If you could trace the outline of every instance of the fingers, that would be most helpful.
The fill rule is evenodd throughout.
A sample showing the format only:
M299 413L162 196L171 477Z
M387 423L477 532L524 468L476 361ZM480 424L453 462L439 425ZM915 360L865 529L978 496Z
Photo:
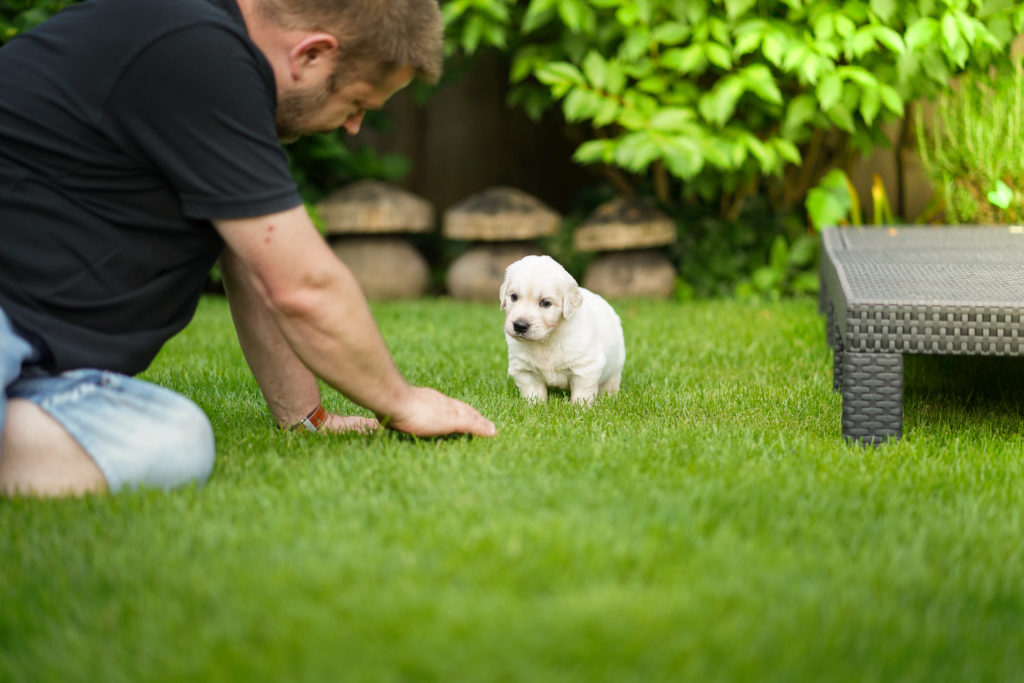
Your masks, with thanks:
M388 427L421 437L429 437L460 433L489 437L493 436L498 432L492 422L484 417L473 407L461 401L449 397L434 390L415 386L410 393L409 404L403 412L393 415L387 423Z
M495 425L491 421L484 417L475 409L467 404L453 399L448 399L459 406L459 422L466 426L455 431L486 437L492 437L496 435L497 431Z
M333 433L355 432L360 433L369 433L375 431L380 428L380 423L375 419L356 416L342 416L335 414L328 414L327 418L321 427L321 431Z

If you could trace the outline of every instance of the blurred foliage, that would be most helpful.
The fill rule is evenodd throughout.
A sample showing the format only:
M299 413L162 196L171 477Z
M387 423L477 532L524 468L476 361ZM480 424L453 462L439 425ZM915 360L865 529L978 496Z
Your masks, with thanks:
M945 91L956 73L1006 65L1009 42L1024 28L1024 5L1001 0L846 0L528 0L450 0L443 4L450 49L471 53L487 45L511 54L511 102L535 116L557 102L567 122L581 124L587 131L574 156L581 163L602 165L618 176L619 183L652 191L665 204L696 197L719 205L725 218L736 217L745 198L764 191L784 211L798 205L830 168L845 166L854 152L887 143L881 124L904 115L906 102Z
M930 122L919 110L916 121L919 155L926 174L937 189L936 197L940 203L935 209L943 211L945 222L979 224L1024 222L1024 113L1024 69L1018 59L1012 76L975 74L963 79L955 90L939 97Z
M831 212L827 222L860 218L850 200L846 174L859 154L889 143L882 126L905 115L909 102L943 93L957 74L1006 71L1010 40L1024 29L1024 4L1002 0L641 0L447 0L443 5L450 54L495 49L510 56L510 102L534 117L555 106L578 143L574 159L599 169L618 192L653 195L677 220L681 296L719 291L738 282L738 294L774 297L815 289L816 223ZM877 217L892 216L883 187L871 190ZM997 184L994 197L1005 198L1008 192Z

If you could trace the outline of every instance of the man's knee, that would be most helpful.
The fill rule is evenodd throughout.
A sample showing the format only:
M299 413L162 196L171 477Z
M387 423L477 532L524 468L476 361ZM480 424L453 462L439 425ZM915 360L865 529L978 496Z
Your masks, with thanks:
M151 439L152 447L146 454L147 463L132 476L127 476L122 484L127 486L140 485L168 489L191 483L203 484L209 477L213 468L215 457L215 445L212 427L208 418L198 405L180 395L175 400L162 406L163 416L158 425L152 425Z
M208 418L198 405L181 395L143 382L134 381L109 385L100 384L86 392L76 385L64 396L43 402L42 408L27 400L12 400L3 439L3 450L0 460L0 481L27 471L44 481L76 473L73 478L77 481L90 471L98 477L98 486L94 481L84 486L64 486L72 491L101 490L104 486L113 492L140 487L170 489L193 483L203 484L212 472L215 451L213 431ZM42 486L33 484L30 488L42 491ZM4 486L10 492L18 487ZM69 463L82 466L71 469Z
M26 400L13 400L8 403L6 419L0 434L0 494L29 494L45 496L60 496L102 491L107 487L104 475L90 456L59 423L33 403Z

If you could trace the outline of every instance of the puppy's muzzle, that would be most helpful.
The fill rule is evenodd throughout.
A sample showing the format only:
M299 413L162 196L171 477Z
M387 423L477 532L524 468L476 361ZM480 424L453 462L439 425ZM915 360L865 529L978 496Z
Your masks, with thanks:
M513 321L512 327L516 334L520 335L524 335L528 330L530 326L529 323L521 319Z

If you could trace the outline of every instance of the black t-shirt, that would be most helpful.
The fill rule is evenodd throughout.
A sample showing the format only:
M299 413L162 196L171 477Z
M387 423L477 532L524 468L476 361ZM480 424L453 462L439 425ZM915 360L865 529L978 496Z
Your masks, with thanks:
M209 271L224 246L210 219L251 217L292 208L302 203L275 133L276 90L270 65L249 39L235 0L88 0L66 10L0 48L0 304L17 326L44 343L54 371L90 366L133 374L145 369L165 341L189 323Z

